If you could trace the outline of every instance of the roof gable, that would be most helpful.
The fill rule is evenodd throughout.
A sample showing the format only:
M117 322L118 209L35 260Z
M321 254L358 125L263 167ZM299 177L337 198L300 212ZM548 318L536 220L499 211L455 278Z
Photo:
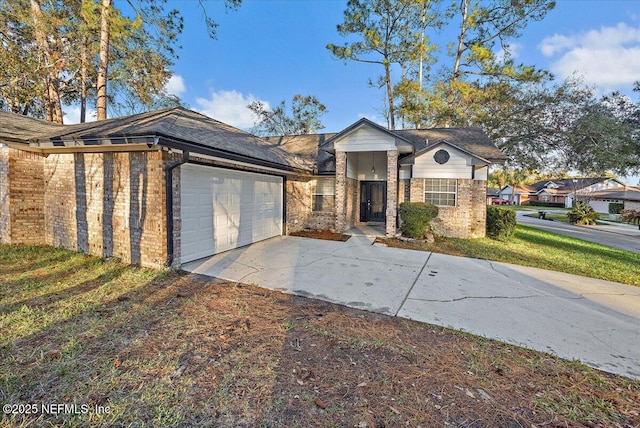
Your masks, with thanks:
M380 133L389 138L393 139L395 145L401 153L412 153L414 148L410 141L392 131L365 118L362 118L342 131L334 135L322 144L321 148L326 151L331 153L335 152L335 144L356 132L364 128L369 128L376 132Z

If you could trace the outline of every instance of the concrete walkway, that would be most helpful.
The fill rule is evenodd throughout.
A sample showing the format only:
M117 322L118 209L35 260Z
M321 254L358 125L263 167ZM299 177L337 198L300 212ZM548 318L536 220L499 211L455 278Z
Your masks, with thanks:
M373 246L371 238L364 236L351 237L346 243L285 236L271 239L184 265L183 270L303 296L320 299L352 307L421 321L452 328L571 359L577 359L589 365L606 371L640 379L640 288L610 282L520 266L411 250Z

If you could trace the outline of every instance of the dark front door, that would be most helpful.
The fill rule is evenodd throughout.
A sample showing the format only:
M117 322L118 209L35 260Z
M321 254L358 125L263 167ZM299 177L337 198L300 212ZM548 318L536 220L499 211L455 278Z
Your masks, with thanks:
M360 196L361 203L360 212L360 222L384 222L385 220L386 205L387 183L379 181L361 181Z

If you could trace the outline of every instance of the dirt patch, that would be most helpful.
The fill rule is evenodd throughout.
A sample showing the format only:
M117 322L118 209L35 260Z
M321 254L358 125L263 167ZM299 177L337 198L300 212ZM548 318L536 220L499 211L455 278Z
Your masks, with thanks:
M113 426L328 427L542 427L640 427L640 383L548 355L435 326L352 309L323 302L199 276L173 273L159 275L149 271L90 264L85 266L81 284L90 283L93 288L74 288L71 278L78 273L47 277L52 267L0 275L3 297L0 330L0 404L69 403L109 409L109 413L71 414L0 414L0 426ZM37 290L50 281L61 290L44 295ZM22 304L38 297L38 306Z
M328 230L302 230L304 231L294 232L288 235L294 236L318 239L337 241L346 241L352 236L339 233L332 232Z

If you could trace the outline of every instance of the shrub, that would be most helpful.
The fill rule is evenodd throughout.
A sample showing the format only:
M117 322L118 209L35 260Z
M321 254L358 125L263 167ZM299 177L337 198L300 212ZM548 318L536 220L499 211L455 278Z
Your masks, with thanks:
M625 221L631 223L637 223L640 230L640 211L636 210L623 210L621 213L621 218Z
M565 204L561 202L557 202L537 201L530 201L530 205L533 206L549 207L558 208L564 208Z
M624 203L610 203L608 209L608 213L611 214L621 214L624 208Z
M598 218L598 214L594 211L592 207L586 203L578 201L572 209L567 215L569 222L573 224L584 225L595 225Z
M438 209L436 206L429 203L422 203L418 202L414 203L406 202L400 203L399 212L402 221L401 228L402 234L409 237L417 239L424 238L430 227L430 222L438 215Z
M516 218L515 211L495 206L487 206L487 236L493 239L504 241L508 240L514 233L516 225Z

